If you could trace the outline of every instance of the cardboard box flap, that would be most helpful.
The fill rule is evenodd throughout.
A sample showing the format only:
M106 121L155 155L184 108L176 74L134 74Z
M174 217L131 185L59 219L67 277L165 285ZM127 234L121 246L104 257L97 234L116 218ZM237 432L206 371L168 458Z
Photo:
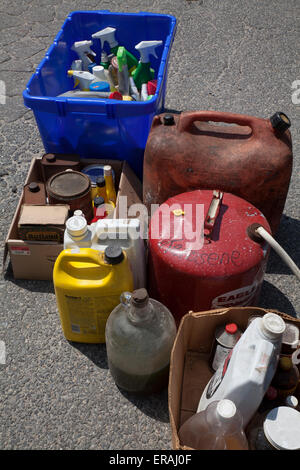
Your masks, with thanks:
M30 225L64 225L68 217L69 205L28 205L24 204L21 209L21 212L18 224L19 226Z
M173 449L187 449L182 446L179 440L178 433L180 426L191 416L196 413L199 400L203 391L213 372L210 368L208 362L214 338L214 333L217 326L229 322L237 323L242 329L246 329L249 317L253 315L262 316L267 313L274 312L290 323L295 324L300 330L300 319L291 316L273 309L266 309L258 307L232 307L200 312L190 312L182 318L178 330L171 353L168 397L169 413L172 436Z

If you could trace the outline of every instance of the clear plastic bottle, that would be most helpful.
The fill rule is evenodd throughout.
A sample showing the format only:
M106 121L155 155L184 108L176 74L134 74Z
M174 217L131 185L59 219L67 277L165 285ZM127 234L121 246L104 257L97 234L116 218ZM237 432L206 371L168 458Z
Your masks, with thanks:
M248 450L248 443L243 428L243 422L242 415L231 400L224 399L219 401L212 402L205 410L197 413L187 420L181 427L179 431L179 438L182 445L197 450Z
M118 387L128 392L143 394L148 394L161 391L168 383L170 356L176 333L175 320L170 312L163 304L149 297L145 288L136 290L131 294L126 292L121 295L121 303L111 312L106 325L106 344L109 368L112 375Z

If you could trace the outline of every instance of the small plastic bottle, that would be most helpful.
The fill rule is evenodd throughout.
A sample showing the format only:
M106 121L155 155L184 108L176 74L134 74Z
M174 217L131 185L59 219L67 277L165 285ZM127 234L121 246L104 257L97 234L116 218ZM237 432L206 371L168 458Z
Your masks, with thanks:
M237 409L234 403L231 400L226 399L213 402L204 410L197 413L187 420L181 427L179 431L179 438L182 445L197 450L248 450L248 443L243 428L243 421L241 413Z
M83 210L78 209L74 211L73 216L80 216L85 218L85 216L83 212L81 211Z
M96 197L93 202L94 202L93 207L94 205L94 217L91 222L91 224L96 222L101 219L104 219L107 215L107 214L105 206L105 202L103 197Z
M106 187L105 180L104 176L100 176L96 178L96 197L103 197L104 201L107 202Z
M280 358L275 375L274 376L271 385L277 390L279 398L284 398L294 393L297 387L299 380L299 372L297 366L293 364L292 359L289 357L285 356Z
M176 334L176 327L174 318L170 312L163 304L149 297L146 289L140 288L131 294L127 292L122 294L120 304L113 310L108 319L105 332L108 363L111 374L118 387L128 392L144 395L161 391L168 384L170 356Z
M91 247L91 243L92 233L89 226L87 224L86 218L80 215L76 215L69 218L66 222L66 229L64 233L64 249L75 248L75 247L82 248L87 248Z
M116 204L116 193L115 189L114 184L112 173L112 169L110 165L105 165L104 168L104 174L105 182L106 186L107 200L113 202L113 204Z

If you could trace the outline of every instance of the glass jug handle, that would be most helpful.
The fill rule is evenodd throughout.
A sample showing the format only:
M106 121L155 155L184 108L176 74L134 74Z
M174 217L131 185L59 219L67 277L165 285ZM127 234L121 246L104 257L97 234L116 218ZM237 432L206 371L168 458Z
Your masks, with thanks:
M121 304L127 307L129 307L132 295L130 292L123 292L120 297L120 300Z

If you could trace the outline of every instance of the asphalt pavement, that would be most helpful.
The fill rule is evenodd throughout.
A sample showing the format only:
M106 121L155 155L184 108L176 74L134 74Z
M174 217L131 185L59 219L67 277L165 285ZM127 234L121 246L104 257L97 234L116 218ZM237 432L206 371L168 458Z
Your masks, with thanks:
M298 265L300 265L299 234L299 199L300 104L292 102L293 82L300 79L300 29L300 4L298 0L281 1L277 0L220 1L214 0L144 0L112 1L2 0L0 7L0 79L6 88L6 104L0 104L0 218L1 253L3 253L5 240L32 157L43 153L43 147L32 111L24 107L22 93L28 81L69 13L76 10L146 11L173 14L177 19L177 31L170 58L166 100L166 109L179 111L209 109L249 114L267 118L277 111L284 111L290 117L294 152L294 168L283 217L277 239ZM14 280L9 265L0 280L1 303L0 340L6 343L6 364L0 366L0 449L171 449L171 441L166 390L159 395L139 400L120 392L113 382L108 369L105 346L73 345L64 339L57 311L52 282ZM300 318L299 283L274 252L270 256L259 306L272 308Z

